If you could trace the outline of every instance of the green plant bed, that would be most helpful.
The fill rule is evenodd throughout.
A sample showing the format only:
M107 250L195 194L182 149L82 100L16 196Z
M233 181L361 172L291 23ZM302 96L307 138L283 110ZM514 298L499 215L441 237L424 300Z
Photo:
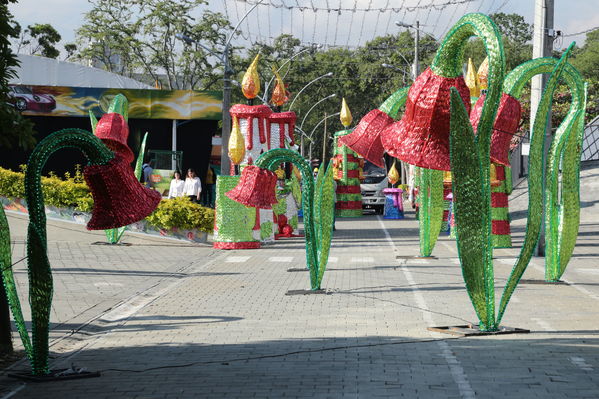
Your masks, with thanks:
M214 210L191 202L187 196L173 199L163 199L154 212L143 221L131 226L130 230L147 232L156 231L163 235L174 235L180 238L191 239L189 237L204 236L198 233L212 233L214 224ZM62 178L52 174L48 177L42 178L42 188L47 210L49 216L62 219L73 219L78 222L84 222L86 214L90 213L93 208L93 202L90 191L84 181L80 168L77 168L74 175L67 174ZM22 172L16 172L11 170L0 168L0 196L5 209L16 211L26 212L26 205L24 199L24 166L21 166Z

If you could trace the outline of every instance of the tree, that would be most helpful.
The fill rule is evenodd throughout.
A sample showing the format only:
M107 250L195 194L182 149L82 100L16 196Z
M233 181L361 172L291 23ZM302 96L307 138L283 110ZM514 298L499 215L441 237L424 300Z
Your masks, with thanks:
M77 58L90 60L100 67L109 71L129 76L141 74L149 83L162 82L167 89L213 89L222 75L220 61L207 53L198 43L213 48L215 53L219 53L219 44L223 48L228 32L232 29L229 23L221 14L206 10L200 11L200 6L207 4L205 0L113 0L89 0L93 8L84 16L85 22L77 31L77 39L80 49ZM192 38L192 43L183 43L175 37L178 32ZM200 13L200 18L196 19L191 16Z
M49 24L38 24L28 25L27 28L21 31L21 27L17 23L17 28L19 32L19 40L17 46L17 53L23 48L29 48L29 55L39 55L50 58L56 58L60 55L60 51L54 46L61 40L61 36L53 26Z

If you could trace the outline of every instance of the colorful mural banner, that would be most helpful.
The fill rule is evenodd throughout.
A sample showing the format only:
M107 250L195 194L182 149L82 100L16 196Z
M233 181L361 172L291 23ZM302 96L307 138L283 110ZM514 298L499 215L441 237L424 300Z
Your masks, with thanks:
M89 109L98 117L107 112L109 105L114 97L120 93L126 97L129 103L129 117L143 119L201 119L218 120L222 119L222 93L217 91L176 90L124 89L48 86L19 86L10 86L9 103L26 115L45 116L74 116L89 117Z

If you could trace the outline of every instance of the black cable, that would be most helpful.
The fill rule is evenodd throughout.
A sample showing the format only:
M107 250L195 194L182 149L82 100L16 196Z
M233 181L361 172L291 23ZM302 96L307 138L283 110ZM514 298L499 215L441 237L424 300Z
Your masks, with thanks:
M377 343L340 346L324 348L295 351L277 354L266 355L242 358L236 358L225 360L201 361L186 363L152 367L143 369L126 369L110 368L98 371L101 373L113 371L114 372L119 372L142 373L150 371L166 369L191 367L197 365L218 364L227 365L236 362L245 362L253 360L258 360L283 357L301 354L334 351L361 348L377 347L382 346L426 343L459 339L463 337L445 337L447 338L429 339L406 341L383 342Z

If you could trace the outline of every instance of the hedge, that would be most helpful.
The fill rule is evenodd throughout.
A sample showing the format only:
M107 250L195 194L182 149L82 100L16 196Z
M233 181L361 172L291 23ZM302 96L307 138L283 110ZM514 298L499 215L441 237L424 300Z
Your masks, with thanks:
M185 229L195 229L209 233L213 232L214 218L214 210L191 202L187 197L172 199L163 199L153 213L145 219L149 224L162 229L170 229L174 228ZM42 188L46 205L62 208L74 208L83 212L91 212L93 205L93 200L90 192L84 181L81 169L78 165L73 176L68 172L61 178L52 173L47 177L42 177ZM22 164L20 173L8 169L0 168L0 196L15 198L25 198L24 186L24 177L25 165Z

